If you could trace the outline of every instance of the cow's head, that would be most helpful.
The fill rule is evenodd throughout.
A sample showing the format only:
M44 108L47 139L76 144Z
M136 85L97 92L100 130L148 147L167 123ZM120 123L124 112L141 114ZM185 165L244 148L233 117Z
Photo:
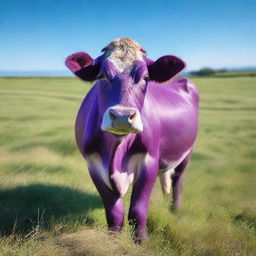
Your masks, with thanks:
M98 79L99 85L98 98L99 110L99 114L102 119L101 129L115 134L122 135L130 133L137 133L143 131L143 125L141 117L141 112L149 81L154 81L162 83L169 80L183 70L185 63L180 59L174 56L170 55L163 56L154 62L146 57L146 53L138 43L128 38L120 38L113 41L102 50L103 54L95 60L90 57L87 53L81 52L76 53L68 57L65 64L81 79L87 81L93 81Z

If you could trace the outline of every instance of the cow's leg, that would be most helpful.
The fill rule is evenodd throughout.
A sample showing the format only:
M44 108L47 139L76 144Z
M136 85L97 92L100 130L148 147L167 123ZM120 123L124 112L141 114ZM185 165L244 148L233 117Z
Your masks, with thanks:
M172 195L173 199L171 207L171 210L175 212L177 210L181 207L181 196L182 184L183 174L186 167L189 161L191 156L191 151L180 164L175 168L175 172L174 173L171 177L172 181Z
M90 169L90 174L93 181L102 199L105 209L106 216L109 229L115 231L120 231L123 225L125 209L121 198L110 189L105 183L102 178L95 169Z
M139 171L139 175L133 187L129 212L128 218L130 224L134 225L135 229L135 238L138 243L142 239L147 237L146 226L147 219L148 215L148 209L150 196L157 177L158 163L155 161L150 163L143 165Z
M174 173L174 169L169 169L169 170L162 172L161 171L158 175L160 180L162 191L165 197L166 196L169 194L170 194L171 190L171 176L173 171Z

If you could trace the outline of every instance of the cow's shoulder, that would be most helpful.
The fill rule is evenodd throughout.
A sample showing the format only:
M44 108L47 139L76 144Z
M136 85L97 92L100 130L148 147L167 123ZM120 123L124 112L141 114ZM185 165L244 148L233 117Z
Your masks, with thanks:
M196 87L193 83L192 81L187 78L179 78L173 81L168 82L167 85L169 87L174 89L174 88L179 90L183 90L184 92L191 93L191 90L195 90L196 88Z
M149 83L149 88L150 94L152 94L154 98L160 99L161 97L161 100L166 99L170 100L171 99L177 97L186 97L191 95L195 96L194 95L198 97L198 92L196 87L192 81L186 78L180 78L176 80L172 80L164 83L152 82Z
M176 80L169 82L168 85L169 88L178 92L181 96L186 98L187 97L191 99L193 99L194 102L197 103L199 102L199 94L196 86L190 79L186 78L180 78Z

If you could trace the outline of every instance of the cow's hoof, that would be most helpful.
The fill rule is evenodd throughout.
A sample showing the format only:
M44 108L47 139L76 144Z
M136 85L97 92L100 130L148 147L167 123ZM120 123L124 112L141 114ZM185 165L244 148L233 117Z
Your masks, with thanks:
M112 226L114 227L108 227L109 234L110 233L114 233L112 234L117 233L121 232L122 228L123 227L116 226Z
M172 213L176 213L179 212L179 211L181 207L180 205L176 204L173 203L170 208L170 210Z
M143 243L147 238L147 236L133 236L133 242L134 240L135 244L139 244L139 245Z
M148 235L146 231L135 231L132 235L133 241L137 244L142 244L144 240L145 241L147 239Z
M120 237L121 232L119 231L115 231L108 229L107 233L108 235L111 239L115 239L119 237Z

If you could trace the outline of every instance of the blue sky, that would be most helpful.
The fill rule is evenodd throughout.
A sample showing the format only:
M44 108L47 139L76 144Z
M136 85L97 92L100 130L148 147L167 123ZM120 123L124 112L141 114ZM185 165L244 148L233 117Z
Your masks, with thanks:
M128 1L114 0L61 0L0 0L0 70L65 70L64 61L67 55L77 51L86 51L93 57L100 55L100 50L113 39L119 37L129 37L139 42L147 52L149 58L155 59L166 54L172 54L181 57L187 64L189 70L207 66L216 68L225 67L256 66L256 0L171 0L167 1L133 0Z

